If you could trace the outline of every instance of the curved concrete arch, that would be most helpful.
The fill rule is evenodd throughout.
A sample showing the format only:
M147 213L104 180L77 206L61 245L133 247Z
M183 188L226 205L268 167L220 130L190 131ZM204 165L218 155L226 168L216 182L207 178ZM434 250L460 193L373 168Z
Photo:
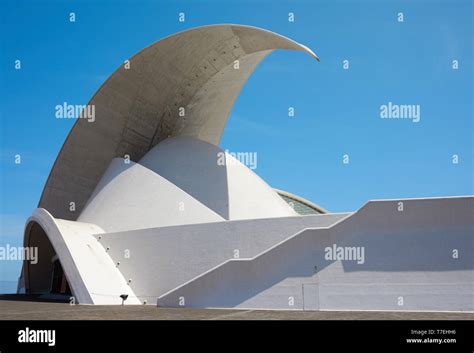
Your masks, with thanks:
M28 293L39 292L48 292L47 284L51 272L49 266L52 255L57 255L65 273L73 295L77 303L84 304L121 304L120 294L129 294L127 304L140 304L130 287L104 249L93 235L105 233L102 229L95 224L55 219L47 210L39 208L35 210L26 223L24 241L24 247L35 246L40 250L38 264L30 265L28 261L24 261L23 272L25 288ZM34 271L33 277L29 274Z
M95 122L90 122L86 119L78 119L67 138L55 162L43 191L39 207L48 209L56 218L75 220L80 213L112 159L129 155L132 161L137 161L159 142L171 136L190 136L218 145L232 107L244 84L255 68L268 54L277 49L302 50L319 60L309 48L285 37L259 28L239 25L213 25L192 29L170 36L147 47L131 58L129 68L121 67L112 74L97 92L88 104L95 106ZM70 202L75 202L76 212L69 212Z

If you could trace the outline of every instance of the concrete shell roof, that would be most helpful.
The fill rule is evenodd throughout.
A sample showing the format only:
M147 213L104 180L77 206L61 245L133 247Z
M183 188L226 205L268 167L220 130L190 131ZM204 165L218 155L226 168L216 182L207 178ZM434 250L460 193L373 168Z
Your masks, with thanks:
M192 29L167 37L145 48L130 59L130 68L126 70L123 65L114 72L99 89L88 104L95 105L95 122L90 122L86 119L77 119L57 158L44 188L38 207L47 209L54 217L73 220L77 218L112 159L129 155L131 160L138 161L155 145L170 136L190 136L218 145L232 107L244 84L255 68L268 54L277 49L302 50L319 59L309 48L285 37L259 28L239 25L211 25ZM70 211L70 202L75 202L75 211ZM239 70L233 67L237 59L239 63ZM184 109L184 117L179 114Z

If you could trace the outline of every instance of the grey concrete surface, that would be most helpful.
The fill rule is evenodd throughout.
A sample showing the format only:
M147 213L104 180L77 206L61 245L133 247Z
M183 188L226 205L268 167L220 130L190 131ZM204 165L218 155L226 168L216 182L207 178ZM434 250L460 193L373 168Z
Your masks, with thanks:
M235 25L213 25L191 29L163 39L145 48L130 59L130 69L120 66L100 88L88 104L95 106L95 122L90 122L86 119L78 119L67 138L55 162L47 181L38 207L47 209L55 218L76 220L112 159L129 155L132 161L138 162L152 147L170 136L190 136L218 145L232 107L243 86L259 62L276 49L302 50L317 58L308 48L280 35L254 27ZM70 202L75 202L76 210L72 213L69 208ZM180 110L184 108L185 115L181 117Z
M474 320L474 314L466 313L426 312L411 312L343 311L287 311L215 309L168 308L159 308L147 305L139 306L127 306L71 305L64 303L48 303L9 301L0 301L0 320Z

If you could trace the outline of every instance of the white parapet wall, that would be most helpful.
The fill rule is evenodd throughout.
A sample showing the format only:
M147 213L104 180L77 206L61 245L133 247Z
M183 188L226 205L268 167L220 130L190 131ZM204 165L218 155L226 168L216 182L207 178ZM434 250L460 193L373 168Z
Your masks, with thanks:
M139 298L151 304L155 304L158 297L190 280L229 259L253 257L305 228L312 227L326 227L349 215L345 214L318 215L218 222L180 226L162 227L121 232L101 234L100 242L114 262L120 262L120 270L124 277L132 279L131 287Z
M354 214L326 228L306 229L253 257L229 260L161 296L158 301L158 306L221 307L262 309L329 310L399 310L474 311L474 240L473 197L452 197L454 198L371 201ZM330 257L332 249L336 249L335 257ZM338 258L339 248L345 258Z
M144 229L107 233L95 224L54 219L46 210L37 209L28 221L25 233L25 246L39 244L46 257L35 267L24 267L27 286L41 288L42 268L54 252L59 257L77 302L83 304L121 304L120 294L128 294L127 304L146 303L169 307L203 307L300 310L395 310L474 311L474 244L473 197L370 201L355 213L332 214L216 222ZM44 234L32 228L40 226ZM30 278L31 271L39 272Z

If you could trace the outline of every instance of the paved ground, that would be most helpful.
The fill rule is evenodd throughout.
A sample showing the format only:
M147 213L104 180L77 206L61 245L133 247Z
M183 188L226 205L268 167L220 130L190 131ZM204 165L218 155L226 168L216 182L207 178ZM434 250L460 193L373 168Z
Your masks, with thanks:
M273 311L251 310L196 309L184 308L159 308L152 305L134 306L108 306L70 305L66 303L36 302L30 301L0 301L0 320L101 320L122 320L126 319L137 320L282 320L382 320L474 320L474 313L412 312L353 312L317 311Z

